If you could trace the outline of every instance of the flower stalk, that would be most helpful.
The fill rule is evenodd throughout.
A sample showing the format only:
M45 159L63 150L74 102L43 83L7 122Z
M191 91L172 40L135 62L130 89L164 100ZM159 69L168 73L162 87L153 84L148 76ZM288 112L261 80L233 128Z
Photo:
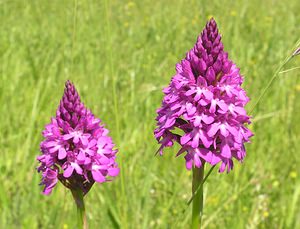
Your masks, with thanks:
M111 177L116 177L119 173L118 165L116 162L116 154L118 150L114 148L114 144L112 140L108 135L109 131L104 126L100 119L95 117L93 113L81 102L80 97L74 85L70 81L66 81L64 93L56 112L56 117L51 118L51 123L47 124L43 132L44 140L41 142L40 147L42 154L37 157L40 164L37 170L42 173L42 180L41 185L44 185L43 194L49 195L59 180L67 189L71 191L77 207L78 228L83 229L87 229L87 223L84 202L84 197L90 190L94 183L103 183L111 180Z
M165 147L171 147L177 142L181 147L176 155L177 156L184 154L186 168L193 171L193 181L192 188L193 194L189 202L193 202L192 223L192 229L201 228L201 220L203 209L203 184L215 166L219 165L219 172L222 173L226 171L228 173L234 168L234 159L242 163L246 155L245 143L248 143L253 135L251 131L247 128L251 122L250 118L245 109L246 104L251 100L247 96L246 92L242 87L243 77L240 73L240 69L229 59L228 54L225 50L215 21L212 17L206 25L202 32L198 37L196 42L193 48L187 52L186 57L176 65L176 73L172 78L170 84L163 91L165 95L161 106L157 111L157 127L154 132L156 139L161 146L158 150L159 155L163 155ZM204 179L204 164L208 164L212 166ZM176 130L181 130L181 134Z
M201 220L203 212L203 187L204 169L204 165L199 168L195 167L193 167L193 172L192 189L192 193L194 197L193 199L192 218L192 229L197 229L201 228Z
M78 189L73 189L72 192L73 197L76 204L77 210L77 216L78 228L81 229L87 229L87 223L85 209L84 201L83 197L84 197L82 190Z

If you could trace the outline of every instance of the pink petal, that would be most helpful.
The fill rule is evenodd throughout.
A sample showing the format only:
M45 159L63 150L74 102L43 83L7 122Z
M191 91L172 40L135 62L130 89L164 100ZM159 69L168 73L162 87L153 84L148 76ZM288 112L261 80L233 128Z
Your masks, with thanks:
M55 141L50 141L48 142L47 142L43 145L48 148L56 146L58 143Z
M246 112L244 108L236 106L234 109L236 112L237 113L241 115L246 115Z
M205 99L201 99L200 101L200 105L203 106L204 106L208 105L210 101L209 101Z
M79 137L78 136L74 136L73 141L76 145L79 141Z
M165 128L168 128L174 125L176 121L176 119L174 118L168 118L165 123Z
M82 175L83 171L81 167L76 163L71 163L72 167L74 167L77 173L77 174Z
M218 100L218 105L223 111L227 111L228 110L228 106L224 101L220 100L219 102Z
M195 90L193 89L189 90L184 94L187 96L189 96L195 93Z
M221 173L223 173L226 167L226 165L223 161L219 169L220 174Z
M232 97L231 88L229 85L228 88L225 88L226 94L230 97Z
M202 164L200 159L198 155L196 154L194 154L194 163L197 168L200 168Z
M207 86L207 82L205 78L201 76L198 76L197 81L197 85L201 86L205 86L206 87Z
M92 174L93 178L96 182L102 183L105 182L106 179L105 178L100 171L96 170L92 170Z
M201 122L201 116L196 116L195 119L194 124L196 127L200 126Z
M206 76L209 81L214 81L215 79L215 73L212 67L209 67L207 71Z
M66 151L62 146L60 149L59 147L58 156L59 161L60 160L64 159L67 155Z
M212 164L210 165L215 165L221 161L221 158L218 156L212 153L211 159L210 163Z
M97 142L97 147L99 148L103 148L107 141L107 138L105 137L100 137Z
M229 134L227 130L225 125L223 124L220 125L220 130L221 134L225 137L228 137Z
M49 151L51 153L57 152L59 150L60 146L57 145L57 146L50 148Z
M83 145L86 146L87 146L89 142L88 141L88 137L84 136L80 137L80 139ZM75 137L74 139L74 143L77 143L75 141Z
M85 160L84 164L86 165L91 163L91 159L88 157L86 157Z
M71 176L74 170L74 169L70 164L65 171L64 170L63 176L67 178Z
M172 105L171 106L171 110L174 111L180 108L181 108L181 104L180 103L176 103Z
M197 148L199 145L199 133L195 134L195 136L193 138L192 142L192 146L193 148Z
M103 164L109 164L110 162L109 158L107 158L107 157L103 155L100 159L100 163Z
M211 125L207 134L208 134L209 138L210 137L216 136L215 135L219 129L219 125L221 125L219 123L215 123Z
M203 122L207 124L211 124L214 120L214 118L212 116L204 115L202 117Z
M204 133L201 129L200 134L200 138L203 144L206 148L209 148L213 142L213 140L209 138L208 137L206 134L207 133Z
M186 108L188 115L193 115L196 111L196 107L195 107L190 103L189 102L186 106Z
M85 161L86 157L84 152L80 151L80 152L77 156L77 160L80 161Z
M45 187L42 193L45 195L47 195L51 194L53 188Z
M73 135L69 134L67 134L63 136L64 141L65 140L69 140L69 139L73 138Z
M86 152L88 155L93 156L95 155L95 151L90 149L87 149Z
M186 162L186 168L189 170L191 170L193 165L193 161L191 160L187 161Z
M199 148L195 150L198 155L205 160L205 161L210 162L211 154L212 154L211 151L210 151L207 149L201 148Z
M193 98L197 101L200 99L202 94L202 90L198 90L195 97Z
M118 175L120 171L120 169L118 168L112 168L108 169L108 174L109 176L113 176L113 177Z
M239 133L238 132L235 127L233 127L228 124L226 127L229 132L234 136L238 136Z
M212 92L208 90L204 90L203 93L206 99L208 99L210 102L213 98L213 93Z
M229 160L229 163L227 165L227 172L228 174L233 167L233 161L231 160Z
M216 109L216 101L214 100L211 101L211 107L210 105L209 112L211 113L215 113Z
M164 115L157 120L161 123L165 121L167 117L165 116L167 115Z
M192 137L191 138L191 133L188 133L184 135L180 138L180 142L182 146L183 145L190 141Z
M199 69L202 74L205 70L206 70L207 66L204 60L201 58L199 61Z
M223 144L225 145L221 146L221 155L226 158L231 158L232 154L231 156L231 151L229 145L227 144Z
M89 148L91 148L94 147L97 143L98 142L94 139L93 139L89 142L88 147Z

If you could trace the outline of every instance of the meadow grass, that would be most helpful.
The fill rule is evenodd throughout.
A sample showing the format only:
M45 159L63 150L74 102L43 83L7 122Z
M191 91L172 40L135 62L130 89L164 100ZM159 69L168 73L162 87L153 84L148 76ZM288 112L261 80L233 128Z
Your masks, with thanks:
M41 132L55 112L63 92L64 83L68 78L75 83L85 104L106 124L119 150L117 161L121 168L120 176L112 182L94 186L86 198L87 217L90 228L188 228L191 216L191 208L185 205L191 196L191 172L185 170L183 157L175 158L176 147L167 151L163 157L153 157L158 147L153 136L155 111L159 107L163 96L161 89L168 84L175 71L174 66L192 46L208 19L213 16L218 23L224 45L231 59L240 67L245 79L244 87L252 100L248 107L248 111L261 93L282 61L289 55L299 37L300 1L295 0L277 1L268 0L234 1L197 1L193 0L135 1L80 1L39 1L12 1L0 0L0 158L0 228L76 228L76 212L71 194L59 183L50 197L41 195L42 188L38 185L41 177L35 170L37 163L35 159L39 152L39 144L42 139ZM251 127L255 134L247 148L247 157L242 165L235 163L235 169L229 174L219 174L216 169L209 178L204 188L204 213L203 220L205 228L299 228L300 220L299 142L300 138L300 69L279 74L253 112L253 123ZM292 59L284 69L300 66L300 56Z

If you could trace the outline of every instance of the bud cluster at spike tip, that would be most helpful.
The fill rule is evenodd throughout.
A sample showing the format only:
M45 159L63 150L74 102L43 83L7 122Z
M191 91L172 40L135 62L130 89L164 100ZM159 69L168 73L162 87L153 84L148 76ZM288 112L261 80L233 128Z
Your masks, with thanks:
M81 189L85 195L95 182L102 183L107 181L107 176L113 177L119 175L119 169L117 163L115 162L117 150L114 149L114 145L111 138L107 136L108 132L101 123L101 120L97 118L81 103L79 95L74 86L69 80L65 85L65 90L56 113L56 117L51 119L51 123L46 126L43 135L45 139L41 142L40 147L42 154L36 158L41 163L38 168L38 172L42 172L42 180L41 185L45 186L43 193L49 195L59 179L68 189Z
M242 161L246 154L244 146L244 142L249 142L249 138L253 135L250 130L246 128L245 124L250 124L250 118L246 113L244 108L249 100L241 86L243 79L234 63L228 59L228 53L224 52L220 34L215 21L211 19L199 37L194 47L186 54L186 58L176 65L176 73L172 78L169 86L163 90L165 95L161 107L157 111L157 127L154 132L156 138L161 146L158 151L162 155L164 148L173 146L174 142L180 143L181 147L177 155L185 153L186 168L190 169L194 166L200 168L206 162L212 165L215 165L221 162L219 172L230 171L233 167L233 158ZM183 132L180 136L179 132Z

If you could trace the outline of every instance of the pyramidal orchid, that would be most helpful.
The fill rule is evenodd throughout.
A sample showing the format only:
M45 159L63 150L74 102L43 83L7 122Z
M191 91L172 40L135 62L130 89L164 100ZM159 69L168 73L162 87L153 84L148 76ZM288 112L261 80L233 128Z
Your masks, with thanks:
M249 100L241 86L243 78L235 64L228 58L228 54L224 51L217 25L213 18L207 24L197 41L194 47L186 54L186 58L176 65L176 73L172 78L169 86L163 90L165 95L161 106L157 111L157 127L154 132L156 138L160 145L158 152L162 155L165 147L172 147L176 141L181 147L177 155L185 154L186 168L189 170L193 169L193 195L195 194L193 201L193 213L192 228L198 228L201 223L201 219L203 204L203 193L202 189L204 173L204 167L206 163L215 166L220 163L219 172L229 171L233 169L233 158L242 162L246 154L244 145L252 135L251 131L246 127L250 122L250 117L246 114L245 106Z
M56 117L51 118L51 123L46 126L43 132L44 139L39 146L42 154L36 158L41 163L37 171L42 173L42 180L41 185L44 185L43 194L49 195L59 180L65 187L71 190L79 211L79 217L81 221L81 226L86 226L84 207L83 196L87 194L95 182L100 183L108 181L110 177L118 176L119 169L115 160L117 151L114 147L112 140L108 135L108 130L101 124L101 120L95 117L90 110L87 109L81 101L79 95L74 86L69 80L65 85L65 91L56 112Z

